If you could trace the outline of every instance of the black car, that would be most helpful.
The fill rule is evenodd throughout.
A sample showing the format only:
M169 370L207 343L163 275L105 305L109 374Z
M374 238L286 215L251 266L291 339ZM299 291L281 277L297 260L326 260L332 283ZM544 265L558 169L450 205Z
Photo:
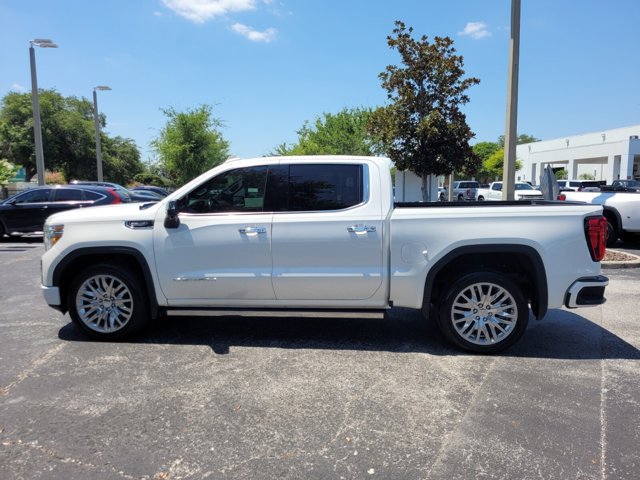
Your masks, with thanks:
M0 202L0 239L6 234L18 234L36 232L41 232L48 216L61 211L78 208L119 203L123 201L114 189L105 187L72 185L49 186L35 187L20 193Z
M116 183L108 182L91 181L79 180L74 180L70 182L72 185L89 186L97 186L101 187L110 188L116 191L116 192L121 198L123 202L127 202L132 201L131 193L128 189L121 185Z
M133 192L140 191L150 191L154 192L158 194L162 197L165 197L169 195L169 192L165 189L161 187L155 186L144 185L141 185L128 189Z

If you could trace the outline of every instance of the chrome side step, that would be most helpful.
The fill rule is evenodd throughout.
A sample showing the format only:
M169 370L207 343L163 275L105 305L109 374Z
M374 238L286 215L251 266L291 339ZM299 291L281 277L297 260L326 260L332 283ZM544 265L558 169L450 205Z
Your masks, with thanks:
M306 309L302 310L284 309L265 309L261 310L249 309L216 309L218 308L204 309L191 308L173 309L169 308L166 312L167 316L187 316L210 317L231 316L254 317L291 317L314 318L355 318L378 319L384 318L385 310L314 310Z

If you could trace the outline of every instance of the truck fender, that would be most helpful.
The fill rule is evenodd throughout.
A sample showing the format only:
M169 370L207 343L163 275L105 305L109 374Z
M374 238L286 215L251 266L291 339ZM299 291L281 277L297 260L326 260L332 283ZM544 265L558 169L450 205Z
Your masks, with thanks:
M525 245L501 244L487 244L485 245L476 245L462 246L453 250L440 259L430 268L425 281L422 310L424 315L429 317L433 306L434 295L434 288L438 280L442 280L443 276L457 278L462 274L480 270L491 271L498 271L490 265L485 266L481 261L467 269L458 267L460 269L453 272L446 272L445 268L464 256L480 259L489 258L492 254L501 256L516 255L527 259L532 271L526 272L532 280L531 303L531 308L537 319L543 318L548 309L548 286L545 266L539 253L532 247Z
M149 311L153 319L157 318L160 310L155 292L153 279L150 268L144 255L138 250L132 247L118 246L107 246L103 247L92 247L80 248L71 252L64 257L54 269L53 278L53 286L64 287L61 283L67 269L81 259L85 258L89 261L92 259L132 258L143 276L144 286L149 302ZM83 262L85 268L88 264Z

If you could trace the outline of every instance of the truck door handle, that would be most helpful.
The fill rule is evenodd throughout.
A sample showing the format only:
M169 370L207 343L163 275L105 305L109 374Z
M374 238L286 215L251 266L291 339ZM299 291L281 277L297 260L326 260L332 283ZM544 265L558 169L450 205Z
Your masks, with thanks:
M240 228L238 231L242 234L249 236L255 236L259 234L266 234L266 228L264 227L256 227L246 226L248 227Z
M377 231L375 226L370 226L362 224L358 224L351 226L347 227L348 232L351 233L360 234L364 234L368 232L373 232Z

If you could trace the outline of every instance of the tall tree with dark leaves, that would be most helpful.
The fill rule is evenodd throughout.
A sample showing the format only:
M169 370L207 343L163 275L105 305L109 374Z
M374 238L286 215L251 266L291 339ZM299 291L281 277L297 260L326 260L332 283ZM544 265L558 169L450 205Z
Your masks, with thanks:
M450 37L434 37L433 42L424 34L418 41L412 37L413 29L396 20L392 35L386 38L390 48L399 52L403 66L389 65L379 76L386 92L389 104L374 111L370 125L371 134L382 140L384 151L394 162L398 169L412 171L423 179L423 199L428 200L427 175L443 175L456 171L471 175L479 168L480 162L468 143L474 136L461 109L470 100L466 92L468 88L479 83L479 79L472 77L464 78L463 57L457 54Z

